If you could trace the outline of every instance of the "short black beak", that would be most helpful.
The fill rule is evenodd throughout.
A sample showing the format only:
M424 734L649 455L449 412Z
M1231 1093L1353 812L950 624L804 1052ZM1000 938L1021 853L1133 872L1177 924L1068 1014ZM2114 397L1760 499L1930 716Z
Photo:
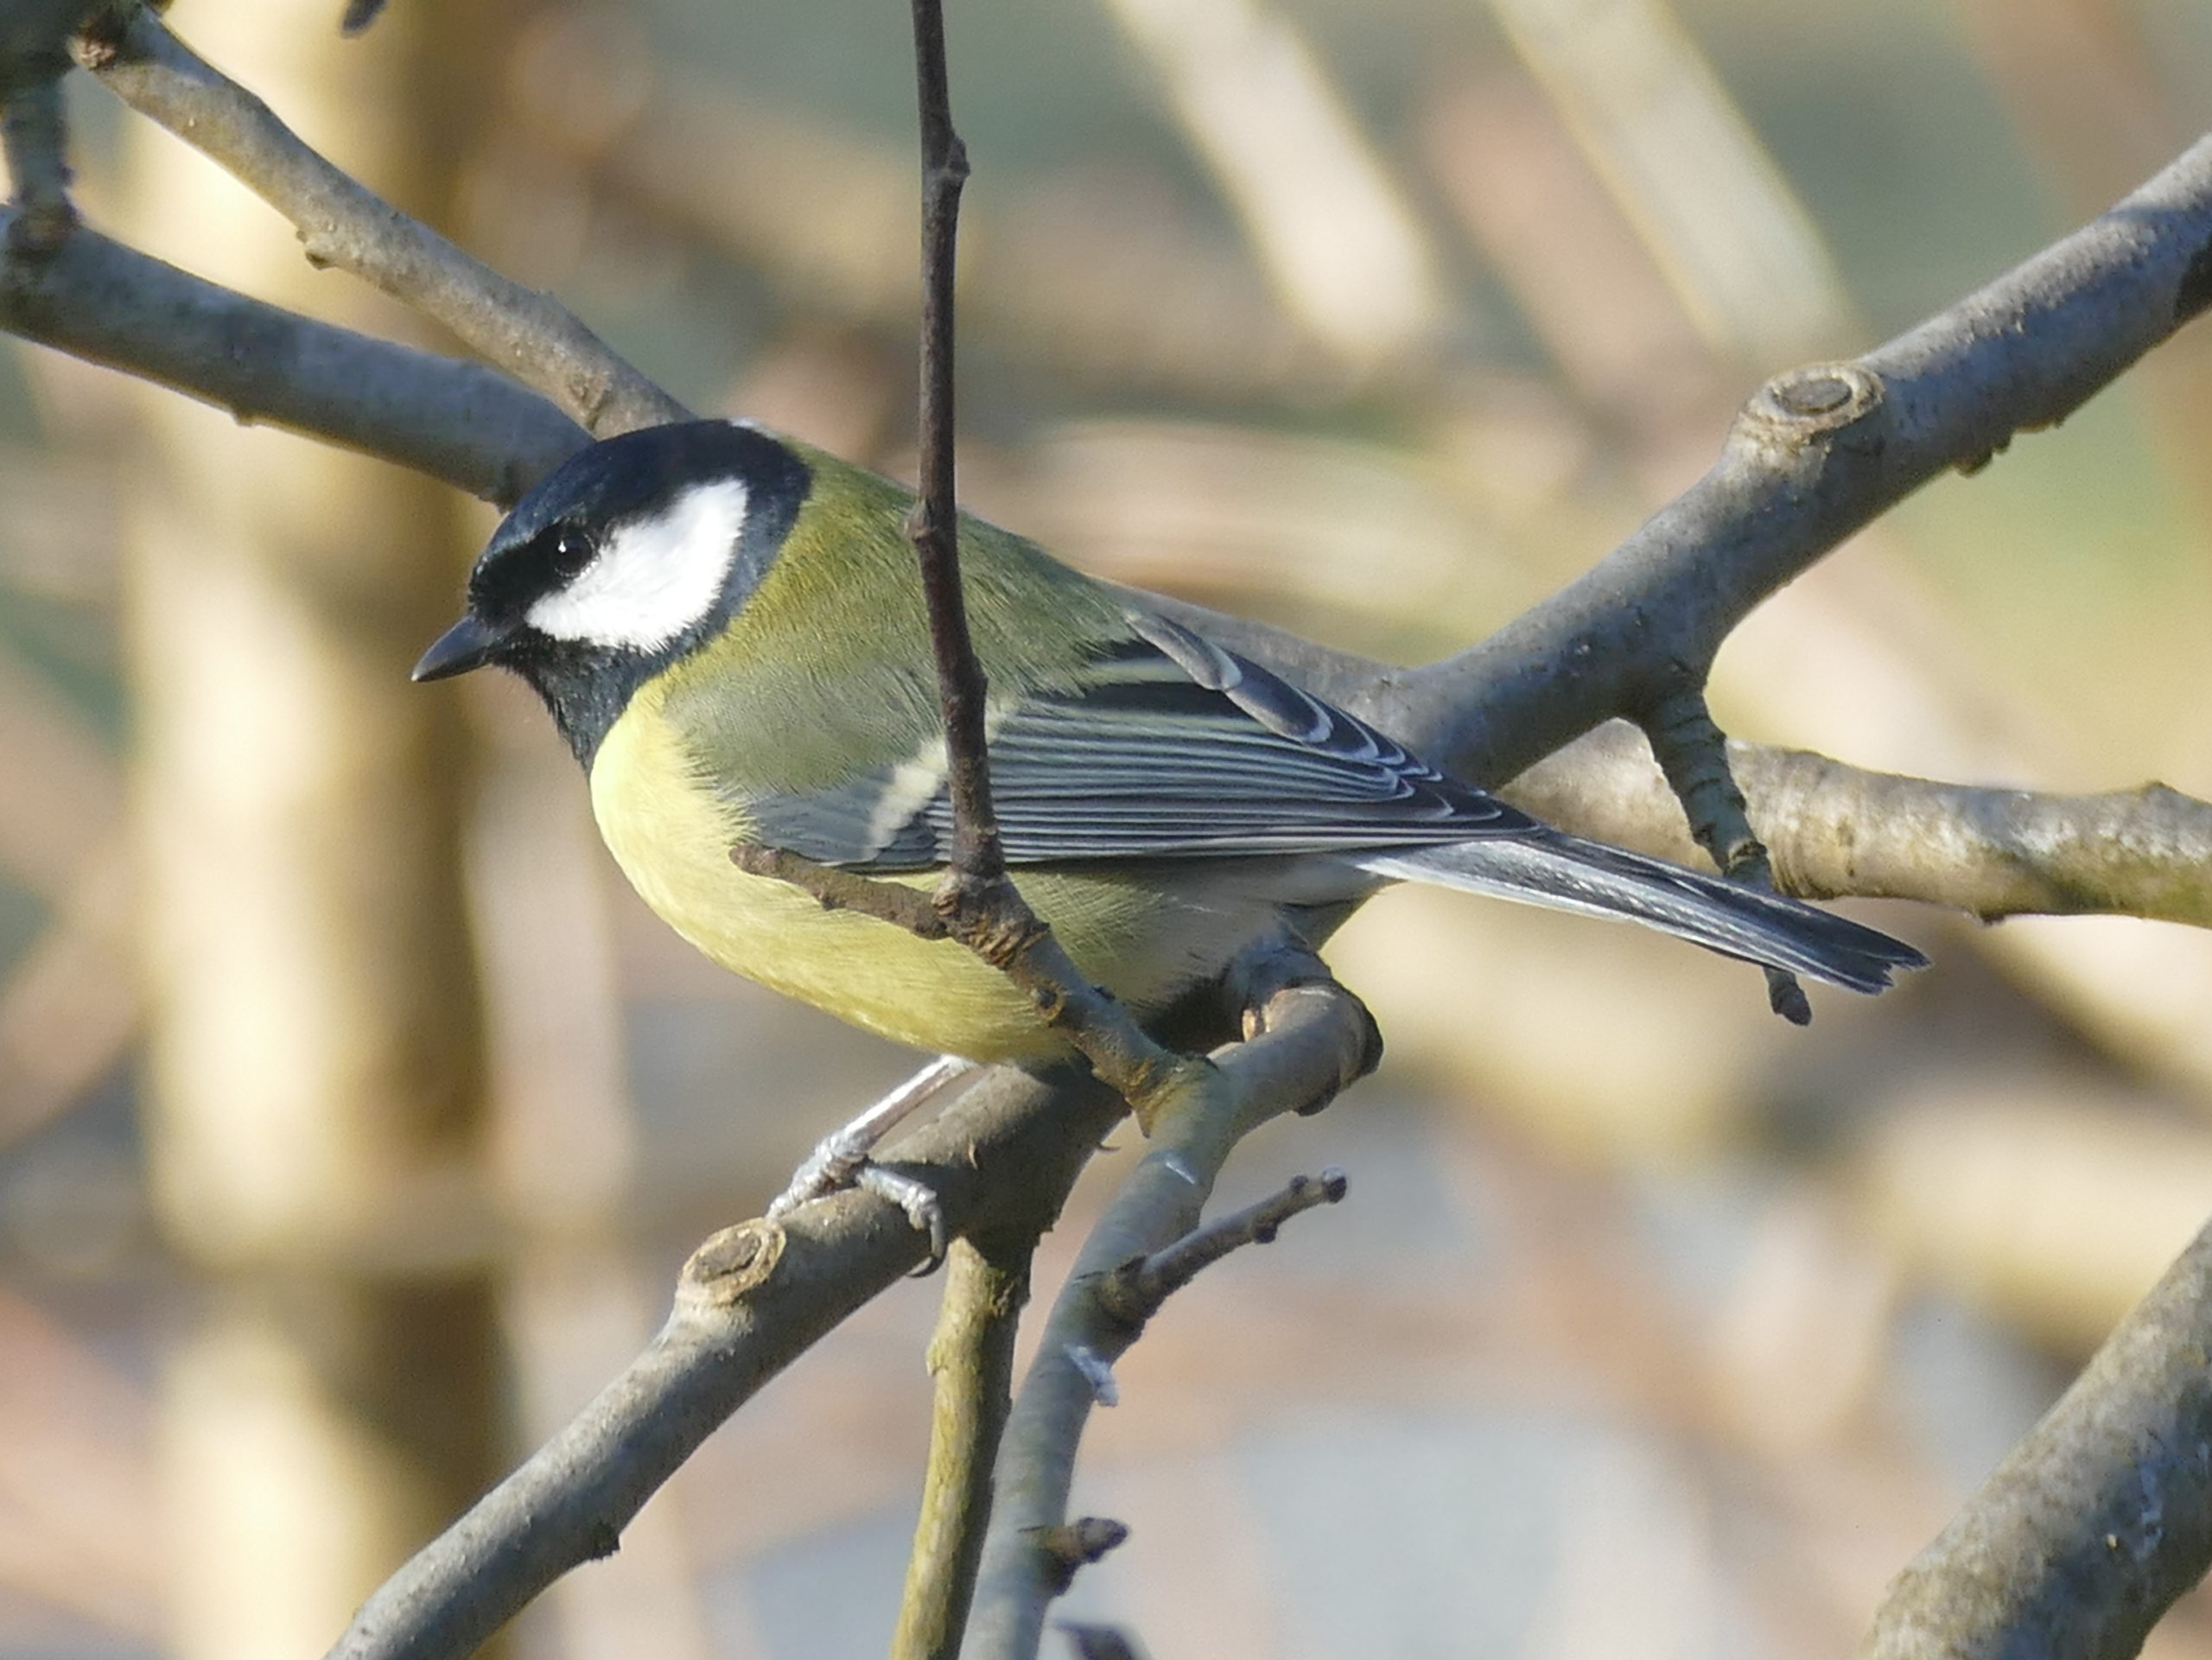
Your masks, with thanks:
M488 626L473 614L466 614L432 645L411 671L410 679L416 683L434 681L472 671L484 665L510 639L512 628Z

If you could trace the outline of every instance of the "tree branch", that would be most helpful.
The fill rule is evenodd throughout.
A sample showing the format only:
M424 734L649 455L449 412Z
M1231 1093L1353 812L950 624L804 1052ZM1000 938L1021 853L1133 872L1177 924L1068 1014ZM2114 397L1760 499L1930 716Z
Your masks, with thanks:
M993 1499L993 1470L1011 1401L1014 1345L1020 1308L1027 1302L1033 1237L1015 1245L985 1248L963 1237L951 1244L941 1312L926 1360L933 1382L932 1432L921 1508L891 1653L893 1660L954 1660L960 1650Z
M33 258L12 252L13 213L0 208L0 329L173 389L227 410L243 423L266 423L411 467L483 499L510 506L537 479L588 440L586 434L550 404L498 372L306 318L190 275L79 226L57 248Z
M14 54L0 54L0 149L3 150L12 191L10 205L15 213L6 229L3 245L11 257L37 258L58 248L78 221L67 193L67 130L60 79L70 65L57 35L42 48L33 47L19 60L9 61Z
M690 412L613 351L559 302L513 283L383 200L302 141L257 97L198 58L149 10L140 5L122 17L119 31L91 32L80 41L79 59L119 98L224 167L296 226L310 264L346 270L443 325L489 362L550 398L596 438L687 417Z
M919 559L946 732L954 846L946 882L969 906L987 903L1006 882L1005 862L990 792L985 735L987 684L970 639L959 573L955 456L956 423L954 288L959 198L969 170L963 145L952 124L940 0L912 0L922 167L922 306L919 353L918 494L906 529Z
M715 1427L810 1345L921 1261L926 1243L893 1205L871 1194L850 1191L807 1206L782 1223L748 1222L711 1238L685 1267L672 1316L649 1349L574 1420L381 1587L330 1652L337 1660L461 1660L565 1571L614 1549L621 1528ZM931 1183L957 1233L1042 1232L1091 1152L1125 1109L1106 1089L1062 1075L1051 1084L1001 1068L893 1149L897 1167ZM1207 1074L1236 1124L1327 1097L1350 1076L1338 992L1322 1008L1273 1023L1262 1036L1218 1053ZM1313 989L1289 995L1319 1001Z
M2071 1660L2116 1660L2136 1654L2157 1619L2212 1565L2212 1227L2207 1227L2119 1327L2050 1411L2007 1455L1986 1483L1930 1546L1892 1582L1859 1654L1866 1660L1995 1660L2022 1654L2065 1655Z
M2071 795L1932 781L1862 769L1809 752L1732 741L1728 751L1759 838L1771 849L1779 891L1814 899L1855 896L1907 899L1965 911L1986 919L2024 914L2122 914L2212 927L2212 805L2156 784L2106 794ZM1686 862L1698 853L1669 788L1633 729L1618 723L1599 728L1516 779L1504 792L1518 806L1588 835Z
M1478 782L1498 783L1610 716L1639 717L1679 686L1699 684L1719 644L1753 607L1846 537L1945 469L1976 470L2020 432L2056 423L2212 302L2212 138L2206 138L2101 217L1924 323L1851 363L1809 366L1775 377L1745 405L1713 467L1586 575L1471 649L1430 667L1392 675L1349 694L1354 709L1436 762Z
M1173 1293L1183 1288L1201 1271L1246 1245L1272 1243L1284 1221L1309 1210L1341 1202L1348 1192L1348 1178L1332 1167L1318 1177L1295 1176L1283 1188L1255 1204L1205 1223L1160 1250L1124 1262L1096 1285L1096 1294L1106 1313L1119 1323L1139 1332Z
M1030 1660L1040 1643L1046 1609L1067 1583L1067 1559L1048 1543L1064 1525L1077 1448L1091 1409L1111 1388L1111 1365L1140 1334L1098 1292L1124 1264L1166 1248L1197 1229L1205 1200L1234 1145L1259 1124L1289 1110L1313 1110L1372 1067L1376 1056L1363 1011L1334 983L1293 986L1274 995L1262 1013L1266 1035L1230 1053L1239 1059L1255 1056L1273 1036L1301 1036L1335 1050L1334 1071L1284 1075L1270 1088L1236 1090L1227 1078L1199 1084L1170 1103L1151 1133L1149 1149L1094 1228L1046 1323L1037 1357L1020 1387L1001 1447L994 1511L964 1651L971 1660Z

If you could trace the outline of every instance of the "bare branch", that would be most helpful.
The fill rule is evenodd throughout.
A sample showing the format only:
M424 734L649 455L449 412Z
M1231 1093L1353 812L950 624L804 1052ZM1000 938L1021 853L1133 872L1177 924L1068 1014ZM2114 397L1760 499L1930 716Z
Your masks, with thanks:
M934 1388L932 1431L921 1508L892 1650L893 1660L953 1660L959 1651L992 1505L993 1469L1011 1401L1014 1344L1020 1312L1028 1297L1028 1265L1034 1238L1011 1248L984 1248L964 1237L952 1243L939 1321L926 1358Z
M2113 1334L2075 1383L1931 1545L1893 1581L1859 1653L1867 1660L1976 1660L2031 1653L2113 1660L2136 1654L2157 1619L2212 1565L2212 1379L2203 1358L2212 1349L2212 1226L2205 1230Z
M310 264L346 270L440 322L496 366L550 397L595 437L688 417L688 411L608 347L559 302L510 281L375 194L302 141L259 99L198 58L144 6L130 11L118 35L86 36L79 57L117 96L222 165L296 226Z
M959 199L969 169L963 145L952 124L940 0L912 0L922 164L922 311L919 353L918 495L906 529L919 559L946 732L954 836L947 891L963 890L965 906L985 904L1006 881L1005 862L991 798L985 741L986 681L970 639L959 575L955 456L956 434L954 287Z
M0 328L159 384L228 410L242 422L270 423L410 467L484 499L511 505L531 482L588 440L585 434L550 404L497 372L324 323L245 297L78 227L58 249L35 259L0 251ZM0 249L14 215L0 208Z
M2113 913L2212 927L2212 805L2156 784L2108 794L2070 795L1931 781L1863 769L1808 752L1731 741L1730 761L1749 798L1750 820L1772 854L1779 890L1808 898L1892 897L1955 908L1989 919L2012 915ZM1598 729L1522 775L1505 792L1516 805L1586 834L1685 862L1698 853L1673 795L1633 730L1617 723Z
M1295 986L1275 994L1260 1022L1267 1035L1225 1053L1217 1077L1202 1080L1166 1103L1144 1157L1093 1230L1047 1321L1039 1352L1016 1398L999 1461L997 1494L965 1650L972 1660L1029 1660L1038 1649L1049 1603L1065 1586L1066 1565L1043 1543L1064 1523L1077 1446L1092 1408L1111 1391L1111 1364L1139 1335L1096 1292L1122 1264L1164 1248L1192 1233L1220 1169L1239 1139L1265 1120L1289 1110L1311 1110L1371 1068L1375 1056L1354 999L1332 984ZM1277 1036L1305 1038L1335 1050L1333 1072L1306 1070L1258 1091L1235 1087L1230 1067L1260 1053Z
M3 148L12 192L14 216L7 226L4 245L11 257L35 258L55 251L74 226L78 217L67 194L67 134L60 79L69 66L57 39L51 52L29 65L0 64L0 148Z
M1425 669L1389 676L1351 696L1353 708L1434 761L1478 782L1501 782L1611 716L1636 717L1683 685L1698 685L1719 643L1753 607L1849 535L1947 468L1975 469L2006 447L2016 432L2055 424L2212 302L2212 139L2203 140L2103 216L1925 323L1851 363L1809 366L1774 378L1745 407L1715 467L1586 575L1469 651Z
M1174 1292L1185 1287L1199 1272L1246 1245L1272 1243L1283 1222L1306 1211L1342 1201L1348 1191L1348 1178L1332 1167L1318 1177L1295 1176L1280 1191L1255 1204L1205 1223L1160 1250L1124 1262L1096 1286L1096 1294L1107 1313L1125 1325L1140 1330Z
M352 1660L461 1660L563 1573L615 1547L620 1530L709 1433L800 1353L920 1261L925 1241L888 1202L857 1191L820 1200L779 1224L748 1223L715 1237L687 1263L674 1313L653 1345L575 1420L378 1591L330 1653ZM1047 1225L1090 1152L1125 1109L1106 1089L1062 1077L1052 1085L1001 1068L894 1149L900 1167L926 1178L959 1233L1039 1233ZM1284 995L1306 1002L1256 1039L1219 1053L1208 1073L1237 1128L1335 1093L1368 1061L1347 1052L1340 995L1307 989Z
M1817 897L1845 894L1914 899L1961 908L1986 919L2020 914L2117 913L2212 926L2212 805L2157 784L2099 795L2070 795L1949 785L1860 771L1805 752L1770 749L1747 753L1745 775L1758 792L1758 815L1786 853L1777 871L1791 891Z

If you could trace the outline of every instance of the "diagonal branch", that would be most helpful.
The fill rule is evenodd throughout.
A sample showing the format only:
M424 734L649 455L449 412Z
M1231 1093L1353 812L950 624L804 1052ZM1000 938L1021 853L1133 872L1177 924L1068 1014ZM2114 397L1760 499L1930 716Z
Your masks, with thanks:
M412 467L482 499L510 506L535 480L587 441L585 433L552 405L499 372L304 317L195 277L78 226L58 248L33 259L0 251L0 328L173 389L227 410L243 423L267 423ZM16 217L0 208L0 250Z
M2136 1654L2157 1619L2212 1565L2212 1376L2203 1361L2212 1345L2212 1227L2206 1228L2118 1328L2046 1416L2021 1441L1945 1530L1891 1584L1859 1654L1865 1660L1987 1660L2031 1653L2113 1660Z
M622 359L556 300L512 282L385 201L303 142L258 98L196 56L148 9L140 5L123 15L117 28L91 30L79 41L79 59L122 100L200 150L268 202L296 226L310 264L347 270L444 326L492 364L550 397L595 437L688 417L688 410Z
M1476 782L1502 782L1609 716L1638 717L1681 685L1698 685L1720 643L1752 607L1856 531L1946 469L1976 470L2019 433L2058 423L2212 302L2212 138L2204 139L2104 215L1923 324L1852 362L1805 366L1775 377L1745 406L1713 468L1588 573L1470 650L1429 667L1341 689L1355 709L1415 749ZM1223 639L1279 667L1260 646Z
M917 1265L926 1243L887 1200L851 1191L805 1207L781 1223L746 1223L709 1240L685 1267L673 1313L652 1345L588 1407L375 1593L330 1653L336 1660L461 1660L563 1574L615 1548L621 1529L712 1430L817 1339ZM899 1167L929 1180L957 1233L1041 1233L1097 1143L1125 1110L1106 1089L1063 1077L1050 1084L1001 1068L895 1148ZM1238 1124L1328 1097L1348 1075L1343 1023L1334 1009L1272 1024L1262 1036L1217 1053L1208 1074Z

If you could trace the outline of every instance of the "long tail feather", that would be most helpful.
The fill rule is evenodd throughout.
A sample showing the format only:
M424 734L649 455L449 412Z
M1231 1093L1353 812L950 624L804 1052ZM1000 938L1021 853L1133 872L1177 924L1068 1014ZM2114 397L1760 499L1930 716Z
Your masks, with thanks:
M1926 966L1923 953L1888 935L1808 905L1621 849L1554 832L1540 837L1500 836L1432 848L1374 853L1355 860L1361 868L1387 879L1436 884L1585 914L1636 920L1727 956L1781 968L1866 994L1888 987L1894 970Z

